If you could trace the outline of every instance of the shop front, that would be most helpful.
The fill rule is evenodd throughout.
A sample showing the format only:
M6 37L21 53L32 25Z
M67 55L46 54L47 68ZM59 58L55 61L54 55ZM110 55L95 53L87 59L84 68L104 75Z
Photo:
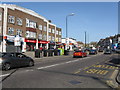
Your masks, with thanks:
M48 50L49 49L55 49L55 42L51 41L50 41Z
M41 40L39 41L38 42L38 48L41 49L47 49L47 45L49 42L50 41L45 41Z
M2 46L3 36L0 36L0 52L2 52Z
M36 47L37 40L36 42L36 40L26 39L25 38L26 46L26 51L35 51Z
M16 46L15 43L16 43L15 40L16 36L6 36L6 52L22 52L22 43L23 45L22 39L23 38L19 37L19 46Z
M38 40L25 39L26 45L26 51L35 51L36 49L48 49L46 47L49 42L50 41L44 41L40 40L36 41ZM37 48L37 47L38 47L39 48Z

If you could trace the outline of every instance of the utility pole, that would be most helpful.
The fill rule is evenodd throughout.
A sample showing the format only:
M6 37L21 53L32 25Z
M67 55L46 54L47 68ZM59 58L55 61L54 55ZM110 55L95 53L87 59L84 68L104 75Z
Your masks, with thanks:
M85 32L85 49L86 47L86 30Z

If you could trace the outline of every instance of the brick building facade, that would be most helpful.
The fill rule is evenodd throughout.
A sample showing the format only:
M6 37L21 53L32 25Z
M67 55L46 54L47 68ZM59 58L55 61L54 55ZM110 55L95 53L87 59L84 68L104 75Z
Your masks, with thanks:
M17 37L15 36L19 36L20 40L20 45L21 46L17 47L20 51L24 52L29 51L33 51L41 47L46 47L47 49L51 47L51 45L55 46L56 44L61 42L61 28L59 28L54 24L52 24L50 20L48 20L42 16L31 10L20 7L15 5L7 4L1 4L0 7L0 38L1 50L2 52L15 51L16 49L15 44L15 40L13 40Z

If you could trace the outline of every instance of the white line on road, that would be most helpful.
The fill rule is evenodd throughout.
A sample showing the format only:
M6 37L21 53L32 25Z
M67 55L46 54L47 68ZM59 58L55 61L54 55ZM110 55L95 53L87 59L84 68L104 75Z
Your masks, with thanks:
M36 68L39 69L43 69L52 67L65 64L68 63L70 63L75 62L80 60L78 58L77 60L65 62L63 63L50 65L48 66Z
M73 63L73 62L76 62L80 60L87 59L92 57L86 57L86 58L77 59L72 61L64 62L64 63L60 63L60 64L53 64L54 65L44 66L44 67L40 67L36 69L45 69L46 68L54 67L54 66L63 65L63 64ZM10 75L10 73L7 74L0 75L0 78L3 77ZM26 70L27 73L28 71L33 71L33 70ZM94 56L97 56L102 54L94 55ZM92 56L93 57L93 56Z
M0 75L0 78L6 76L10 75L10 73L2 75Z

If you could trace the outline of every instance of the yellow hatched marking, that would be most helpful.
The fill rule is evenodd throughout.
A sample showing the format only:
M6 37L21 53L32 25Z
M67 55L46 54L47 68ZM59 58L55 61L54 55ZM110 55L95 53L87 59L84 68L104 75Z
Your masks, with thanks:
M76 71L74 74L80 73L80 71Z
M89 69L89 70L85 72L87 73L92 74L96 74L105 75L109 72L107 70L103 70L95 69Z
M94 65L93 67L101 68L112 69L118 69L118 67L107 65Z

